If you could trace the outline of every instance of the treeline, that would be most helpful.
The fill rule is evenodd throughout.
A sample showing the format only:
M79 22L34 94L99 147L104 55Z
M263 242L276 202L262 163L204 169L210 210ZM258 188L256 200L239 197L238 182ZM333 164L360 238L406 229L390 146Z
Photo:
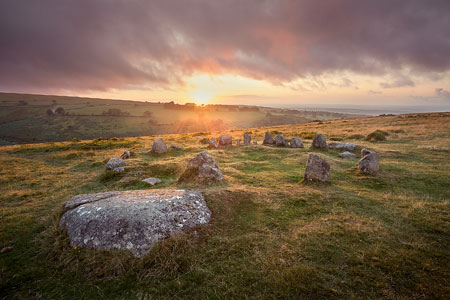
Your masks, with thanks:
M246 106L232 105L210 104L206 105L198 106L194 103L178 104L173 101L163 103L165 109L184 110L190 110L213 111L224 111L226 110L232 112L257 112L261 110L258 107L254 106Z

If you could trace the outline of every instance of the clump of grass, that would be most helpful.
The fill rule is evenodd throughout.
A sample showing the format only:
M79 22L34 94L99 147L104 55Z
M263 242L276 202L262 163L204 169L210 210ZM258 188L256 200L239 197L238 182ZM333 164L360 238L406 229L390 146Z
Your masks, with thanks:
M364 139L367 141L373 142L384 141L386 140L386 136L390 135L385 131L379 130L377 130L367 135L368 136Z
M193 132L192 137L203 136L208 135L211 133L203 132L196 132L198 133L194 133Z
M110 181L119 179L123 177L124 176L123 172L121 173L115 172L111 170L106 170L100 175L99 180L100 182L105 183Z
M351 135L347 138L357 140L361 140L365 138L365 136L360 134L355 134Z
M336 141L342 141L343 139L343 137L339 136L331 136L330 135L329 140Z
M405 130L401 129L393 129L395 130L390 130L390 132L395 133L405 133Z
M209 138L205 138L207 137L200 139L199 143L200 142L202 144L209 144Z
M316 133L316 132L307 131L304 131L300 132L301 137L304 139L313 139Z

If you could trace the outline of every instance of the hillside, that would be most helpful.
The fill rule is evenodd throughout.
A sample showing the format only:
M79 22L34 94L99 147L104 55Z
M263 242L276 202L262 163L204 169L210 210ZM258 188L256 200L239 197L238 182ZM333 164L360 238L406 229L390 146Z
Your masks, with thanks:
M125 251L103 252L70 247L67 237L58 227L62 204L74 195L104 191L170 187L177 187L176 181L189 159L207 147L200 142L210 133L174 134L163 136L167 143L182 147L159 156L149 153L154 136L148 136L0 147L0 249L5 249L0 256L0 299L255 299L315 299L319 298L360 299L446 299L450 293L450 113L434 113L335 120L303 124L253 128L248 130L259 145L223 148L209 151L217 161L227 181L224 185L200 187L212 212L212 220L209 226L165 240L140 260ZM381 172L376 176L359 175L356 169L358 159L344 160L338 157L338 151L330 150L317 153L330 162L332 180L330 185L307 185L299 183L303 176L308 153L319 151L309 149L314 132L324 133L328 139L350 142L377 151L380 157ZM283 133L287 137L298 136L305 142L304 150L260 145L266 130ZM115 176L105 172L105 161L129 148L134 154L127 162L126 172ZM377 129L387 131L387 140L382 142L367 142L363 138ZM163 183L156 187L149 187L139 180L150 176L161 178ZM242 139L243 129L211 133L215 136L225 132ZM78 108L72 107L58 99L67 111L75 112ZM144 103L134 109L142 111L148 110Z
M199 106L170 103L145 102L56 96L0 93L0 145L58 141L69 141L73 139L92 139L100 137L127 137L160 134L223 130L285 124L303 123L315 120L323 120L336 119L357 115L337 113L322 111L304 111L289 109L279 109L264 107L233 105L213 105Z

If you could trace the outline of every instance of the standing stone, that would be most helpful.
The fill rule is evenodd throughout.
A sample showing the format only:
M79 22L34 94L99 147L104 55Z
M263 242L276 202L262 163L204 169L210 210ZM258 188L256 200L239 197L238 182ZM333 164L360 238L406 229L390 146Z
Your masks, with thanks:
M225 134L220 136L219 137L219 146L231 146L232 144L232 136L229 134Z
M293 148L304 148L304 146L302 142L299 138L295 137L290 140L290 147Z
M180 177L178 183L191 182L202 184L206 184L223 181L224 179L223 175L216 161L207 151L203 151L195 157L189 161L185 171Z
M365 149L363 149L362 154L364 153L365 154L361 159L358 164L358 165L360 172L367 174L376 174L379 170L379 160L378 155L376 152Z
M66 230L72 246L106 250L118 249L131 251L135 256L144 256L159 241L172 235L209 222L211 214L200 191L196 190L179 190L160 189L154 190L117 191L94 194L85 194L76 196L67 201L63 206L64 213L59 223L61 228Z
M160 154L168 152L167 146L166 145L162 138L155 138L153 141L152 150L151 150L152 152Z
M272 137L271 133L269 131L265 133L265 135L264 139L263 144L267 145L271 145L275 144L275 140Z
M284 134L278 134L275 138L275 145L278 146L288 146L288 142L287 141L283 135Z
M117 173L120 173L125 171L126 170L122 167L126 165L126 162L120 158L118 157L113 157L107 162L106 167L106 169L111 170Z
M244 143L244 145L250 145L251 141L251 137L249 133L247 132L245 132L243 137Z
M363 157L371 153L372 153L374 152L365 148L364 148L362 149L361 150L361 157Z
M237 146L239 147L241 144L241 140L239 140L241 139L237 140Z
M209 143L209 146L207 147L214 149L218 148L218 144L216 139L214 138L216 137L211 137L211 138L208 143Z
M315 154L309 154L309 156L306 164L306 168L305 172L304 177L305 182L307 183L315 181L324 182L330 182L331 178L330 169L330 165L326 160Z
M128 151L124 151L122 155L119 157L122 159L127 159L131 157L131 152L127 150Z
M356 157L357 156L353 153L346 151L341 153L340 152L339 157L344 158L346 158L351 159Z
M327 148L327 144L325 136L321 134L315 134L314 139L313 137L312 147L317 148Z

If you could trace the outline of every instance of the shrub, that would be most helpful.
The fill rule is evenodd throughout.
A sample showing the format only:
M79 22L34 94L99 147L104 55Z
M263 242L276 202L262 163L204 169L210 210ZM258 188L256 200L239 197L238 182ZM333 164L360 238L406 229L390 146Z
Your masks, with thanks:
M364 135L359 134L356 134L352 135L348 137L349 139L360 140L364 139Z
M384 141L386 140L386 136L383 131L379 130L377 130L367 135L368 136L364 139L367 141L374 142L380 141Z
M304 131L300 132L301 137L304 139L313 139L316 133L317 132L313 132Z

